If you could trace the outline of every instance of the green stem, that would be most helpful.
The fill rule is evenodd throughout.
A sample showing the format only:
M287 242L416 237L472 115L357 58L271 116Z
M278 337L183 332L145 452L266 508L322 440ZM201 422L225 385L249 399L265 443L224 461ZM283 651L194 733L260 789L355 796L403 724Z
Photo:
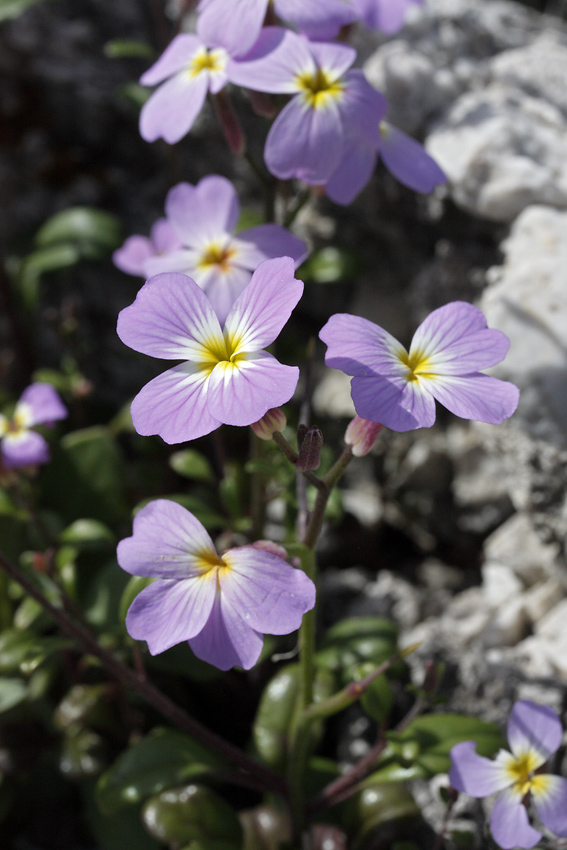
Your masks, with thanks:
M313 685L315 677L315 630L316 616L315 608L304 615L299 632L300 696L291 728L288 767L288 784L296 840L299 842L305 821L305 777L309 752L310 734L309 711L315 711L313 703ZM325 509L332 490L354 456L350 447L346 447L341 455L326 475L322 479L318 479L316 502L307 526L300 555L301 567L315 584L317 567L315 550L323 524ZM295 454L286 440L287 447L281 441L277 443L288 457L290 449Z
M353 458L351 446L347 446L330 470L323 478L319 480L322 485L319 489L314 507L308 524L303 542L309 549L315 549L320 535L323 523L326 506L332 490L342 475Z
M251 481L251 502L252 524L252 533L254 540L262 539L265 520L265 476L260 470L256 469L252 472ZM251 430L250 446L252 461L259 461L262 454L262 442Z

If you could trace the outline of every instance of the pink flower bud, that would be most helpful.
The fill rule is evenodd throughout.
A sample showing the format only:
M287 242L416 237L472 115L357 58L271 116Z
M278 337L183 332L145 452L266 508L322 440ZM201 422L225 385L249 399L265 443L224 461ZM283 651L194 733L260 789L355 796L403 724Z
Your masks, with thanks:
M251 547L259 550L264 551L281 558L286 561L287 557L287 551L283 546L272 541L266 540L257 540L251 544Z
M344 438L347 445L351 446L352 452L354 456L361 457L369 453L375 444L378 436L382 428L382 424L364 419L356 415L347 427Z
M272 439L273 432L282 432L286 426L287 422L285 415L280 408L274 408L268 410L264 416L259 421L252 424L251 427L258 438L268 441Z

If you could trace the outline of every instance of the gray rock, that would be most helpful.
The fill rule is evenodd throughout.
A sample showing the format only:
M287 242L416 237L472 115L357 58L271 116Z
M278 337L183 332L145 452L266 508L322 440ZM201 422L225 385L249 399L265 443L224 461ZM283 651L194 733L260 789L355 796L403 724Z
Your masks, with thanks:
M480 302L489 324L500 329L510 338L511 346L505 360L492 372L498 377L513 381L521 388L520 408L514 418L530 435L548 440L562 447L567 447L567 291L565 287L565 270L567 266L567 214L547 207L535 206L525 210L515 223L508 239L501 245L505 255L504 265L491 270L489 276L491 283ZM567 155L564 164L567 178ZM567 132L565 142L567 154Z
M458 205L475 215L494 221L510 222L528 205L538 203L567 207L567 95L564 84L567 73L567 29L563 23L502 0L485 0L472 5L464 0L433 0L395 39L381 44L363 65L370 82L384 92L389 102L388 120L405 131L427 139L427 148L448 175L450 195Z
M466 0L429 0L421 12L403 30L403 36L383 43L372 52L377 40L375 36L362 38L357 46L361 55L367 58L364 69L372 83L384 92L390 103L389 120L407 132L424 134L428 127L458 95L474 86L482 85L488 61L502 52L523 47L530 43L541 30L551 25L550 20L517 4L503 0L486 0L472 4Z
M494 562L504 565L510 569L528 586L554 575L559 552L557 544L546 544L542 542L535 530L529 516L519 512L513 516L490 536L485 542L484 551L487 561Z
M514 87L495 83L481 90L464 93L447 112L427 141L428 150L447 174L453 199L458 205L481 217L496 221L512 221L527 205L541 203L562 207L567 206L567 124L564 116L556 106L544 100L529 96ZM565 55L565 71L567 75L567 49Z

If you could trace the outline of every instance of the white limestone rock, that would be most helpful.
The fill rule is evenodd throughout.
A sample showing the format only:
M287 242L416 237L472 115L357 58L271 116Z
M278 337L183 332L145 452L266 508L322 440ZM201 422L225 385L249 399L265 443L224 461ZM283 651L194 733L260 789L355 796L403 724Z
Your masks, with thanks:
M484 550L485 556L488 562L496 562L512 569L525 585L530 586L553 575L555 571L559 548L556 544L544 544L534 529L528 514L518 513L513 516L501 526L485 541Z
M559 109L543 99L531 97L515 87L496 82L480 90L466 92L452 106L427 139L427 149L447 175L453 200L471 213L490 220L506 222L511 221L530 204L546 204L567 208L567 121ZM567 51L564 71L567 77Z
M520 596L523 591L523 585L512 568L506 565L495 562L492 562L483 564L482 571L482 589L484 594L486 605L493 609L497 609L511 600Z
M504 264L489 271L490 285L485 292L480 305L487 317L489 325L500 329L510 338L511 346L506 358L492 373L498 377L513 381L521 388L520 406L514 418L533 436L545 439L563 447L567 446L567 289L564 282L567 265L567 214L548 207L534 206L526 209L515 223L509 236L502 245L505 256Z

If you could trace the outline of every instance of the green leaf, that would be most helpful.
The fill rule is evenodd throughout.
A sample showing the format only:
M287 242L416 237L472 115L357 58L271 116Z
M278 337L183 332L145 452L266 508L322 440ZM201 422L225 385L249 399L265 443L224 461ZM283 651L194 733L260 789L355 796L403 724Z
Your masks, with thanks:
M130 515L124 497L124 484L125 480L122 455L116 442L109 429L102 426L94 426L65 435L53 453L52 461L42 473L41 484L45 502L63 515L64 521L68 522L89 517L115 528Z
M68 649L74 646L73 641L63 638L53 636L51 637L44 637L36 639L30 646L27 653L20 663L20 670L25 675L30 675L36 671L51 655L60 653L64 649Z
M102 775L97 786L97 800L102 810L107 813L114 812L124 806L140 803L147 797L180 784L185 781L222 770L225 765L224 761L188 735L170 729L157 729L120 755L111 768Z
M60 771L67 779L78 780L86 777L98 775L105 766L107 761L106 754L106 746L103 738L91 730L74 728L69 730L63 737L62 746L59 762Z
M397 652L397 629L394 623L386 618L373 617L348 618L339 622L325 633L320 649L316 656L316 664L341 673L342 681L345 685L354 678L356 668L363 662L371 662L374 667L392 657Z
M20 664L26 656L36 637L34 633L26 631L20 631L13 629L6 629L0 636L0 674L7 674L19 671Z
M300 672L298 664L290 664L283 667L277 672L263 692L259 705L253 728L253 738L257 751L266 764L277 769L283 769L286 757L291 723L294 716L300 688ZM328 698L333 692L335 682L334 677L325 670L319 670L314 683L314 700L318 701ZM323 733L323 723L315 722L310 728L313 748Z
M112 559L99 566L90 580L79 594L79 601L89 622L101 628L113 628L118 624L117 617L120 601L129 578L127 573L119 568L116 559Z
M353 278L357 275L360 269L360 261L355 253L334 247L328 246L312 254L301 267L301 279L311 281L322 284L327 283L333 283Z
M151 90L137 83L133 82L131 83L127 83L120 87L119 91L125 99L131 102L135 106L140 109L149 98L151 94Z
M209 788L193 784L164 792L148 800L143 809L142 815L143 821L150 834L160 841L176 846L193 841L224 842L236 850L240 850L242 843L242 830L237 815L225 800Z
M63 531L59 536L60 542L67 544L72 544L81 548L96 549L112 547L115 543L115 537L113 533L105 524L93 519L79 519L74 522Z
M24 521L28 520L29 514L27 510L17 505L13 500L10 494L6 490L0 489L0 515L15 517Z
M46 247L58 243L78 243L83 245L90 243L108 252L118 247L122 241L121 225L117 217L102 210L88 207L73 207L57 213L45 222L36 235L35 239L37 246Z
M360 702L365 713L379 724L386 723L393 704L393 695L391 686L386 675L382 674L372 681L361 697ZM367 663L360 669L359 673L360 679L372 672L373 665Z
M242 207L241 214L236 229L236 233L255 227L264 223L264 218L259 210L249 207Z
M108 683L92 685L76 685L71 688L59 704L53 716L54 723L60 730L65 731L72 727L93 726L99 728L107 726L111 722L112 716L108 701L109 689Z
M349 834L353 837L352 850L372 850L372 848L383 846L384 837L390 836L384 846L391 844L391 833L385 831L385 826L393 821L418 819L421 813L409 790L404 785L389 785L376 782L371 775L361 783L361 789L347 804L345 818Z
M464 715L436 713L418 717L401 733L387 732L388 744L382 755L380 768L373 774L374 779L386 782L406 781L412 778L430 777L438 773L446 773L451 765L449 754L455 744L465 741L476 741L478 754L485 756L493 756L505 743L501 732L497 726L474 717Z
M125 40L116 39L106 42L103 49L106 57L111 58L143 58L152 59L155 54L154 50L148 43L139 41Z
M29 7L39 1L37 0L0 0L0 22L4 20L15 18L19 16Z
M60 243L47 246L32 252L23 259L18 273L17 280L20 296L25 307L32 310L37 306L39 291L39 282L41 275L48 272L70 267L79 262L81 258L81 250L76 243Z
M0 677L0 713L5 712L13 708L22 702L27 698L27 688L26 683L19 679L13 678L8 678Z
M80 788L83 795L85 813L88 825L99 850L162 850L163 846L150 837L141 822L139 806L124 808L112 813L102 813L95 799L95 792L96 782L92 779L88 779L81 782Z
M178 474L190 479L205 481L215 481L215 476L213 470L208 460L201 454L193 450L184 450L176 452L170 456L169 463L172 469Z

